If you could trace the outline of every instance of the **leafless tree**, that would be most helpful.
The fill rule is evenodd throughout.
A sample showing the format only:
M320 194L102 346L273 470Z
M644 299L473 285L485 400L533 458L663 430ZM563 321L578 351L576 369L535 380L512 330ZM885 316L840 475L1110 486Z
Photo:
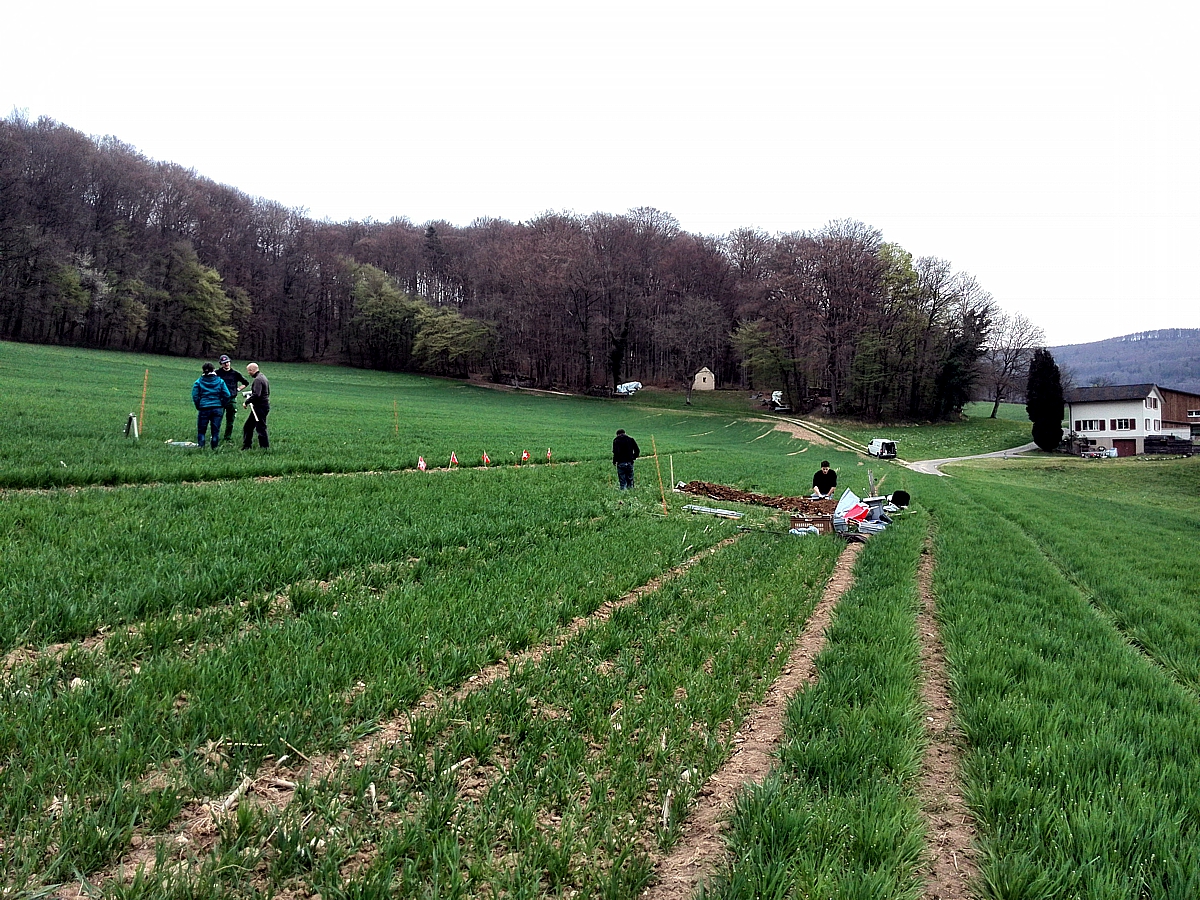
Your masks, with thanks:
M1019 315L1001 315L994 323L985 351L982 369L982 382L987 391L987 398L994 402L990 417L996 418L1000 403L1015 398L1024 386L1033 352L1037 348L1045 345L1044 331L1024 316Z

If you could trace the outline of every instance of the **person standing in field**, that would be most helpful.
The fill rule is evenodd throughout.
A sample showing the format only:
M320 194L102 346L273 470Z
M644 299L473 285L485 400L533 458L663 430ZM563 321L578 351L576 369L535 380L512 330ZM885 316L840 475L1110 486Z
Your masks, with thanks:
M640 450L635 440L626 434L624 429L618 429L613 444L613 462L617 469L620 490L634 489L634 461L640 456Z
M200 448L204 448L206 441L206 433L211 425L212 449L217 450L219 442L222 415L226 405L230 399L230 393L223 380L215 374L213 365L207 362L202 365L202 375L194 383L192 390L192 400L198 412L197 425L198 435L197 442Z
M250 384L240 372L232 369L230 357L222 354L219 358L219 366L216 373L224 382L230 393L230 397L225 406L225 419L224 440L231 440L234 423L236 406L234 400L237 394L239 385L249 386Z
M837 485L837 472L831 469L828 461L821 461L821 468L813 475L813 497L824 499L831 498Z
M249 363L246 369L252 380L250 396L242 406L251 410L243 427L243 451L251 448L253 434L257 430L259 447L265 449L270 447L266 422L270 407L269 400L270 391L269 382L256 363Z

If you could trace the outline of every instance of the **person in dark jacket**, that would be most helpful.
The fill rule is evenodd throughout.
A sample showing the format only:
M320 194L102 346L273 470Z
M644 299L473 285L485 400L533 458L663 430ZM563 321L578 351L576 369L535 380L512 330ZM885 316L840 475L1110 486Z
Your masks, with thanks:
M216 373L225 383L230 393L230 397L225 406L224 412L225 418L224 439L227 441L231 439L236 411L235 400L240 385L249 386L250 382L238 371L232 369L230 357L226 355L221 355Z
M634 485L634 461L640 456L640 450L635 440L626 434L625 429L618 429L613 444L613 462L617 469L620 490L633 489Z
M251 449L253 433L257 430L259 447L265 449L269 447L269 441L267 429L267 418L270 408L269 398L270 390L268 381L256 363L250 363L246 369L252 380L250 396L242 406L250 409L250 414L243 426L243 450Z
M813 475L813 496L825 499L831 497L837 485L837 472L831 469L828 461L821 461L821 468Z
M218 448L222 416L226 404L230 399L230 393L224 381L215 374L213 365L207 362L202 365L202 376L193 384L192 395L193 402L198 412L197 425L198 434L197 443L202 449L206 442L206 432L211 425L212 441L211 445L214 450Z

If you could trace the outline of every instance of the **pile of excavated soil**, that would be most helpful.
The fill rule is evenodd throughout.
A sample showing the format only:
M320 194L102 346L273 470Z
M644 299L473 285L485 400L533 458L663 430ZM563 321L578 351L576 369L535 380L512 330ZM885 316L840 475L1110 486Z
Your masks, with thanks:
M721 501L746 503L814 515L831 515L837 506L836 499L816 500L806 497L771 496L742 490L732 487L701 481L691 481L677 489L682 492Z

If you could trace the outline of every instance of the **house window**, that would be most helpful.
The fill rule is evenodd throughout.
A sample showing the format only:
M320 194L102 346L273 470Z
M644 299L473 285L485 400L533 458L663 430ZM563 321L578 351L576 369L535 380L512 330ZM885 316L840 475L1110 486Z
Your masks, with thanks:
M1154 431L1157 432L1161 430L1161 425L1160 420L1156 419L1154 421Z
M1120 418L1111 420L1111 426L1112 430L1134 430L1136 427L1136 420L1125 418Z
M1158 409L1158 399L1154 397L1147 397L1145 401L1145 407L1148 409Z
M1076 423L1076 431L1103 431L1105 424L1103 420L1078 420Z
M1151 420L1147 418L1144 421L1145 425L1145 429L1148 433L1151 429Z
M1200 408L1195 410L1188 410L1186 415L1190 418L1200 418Z

